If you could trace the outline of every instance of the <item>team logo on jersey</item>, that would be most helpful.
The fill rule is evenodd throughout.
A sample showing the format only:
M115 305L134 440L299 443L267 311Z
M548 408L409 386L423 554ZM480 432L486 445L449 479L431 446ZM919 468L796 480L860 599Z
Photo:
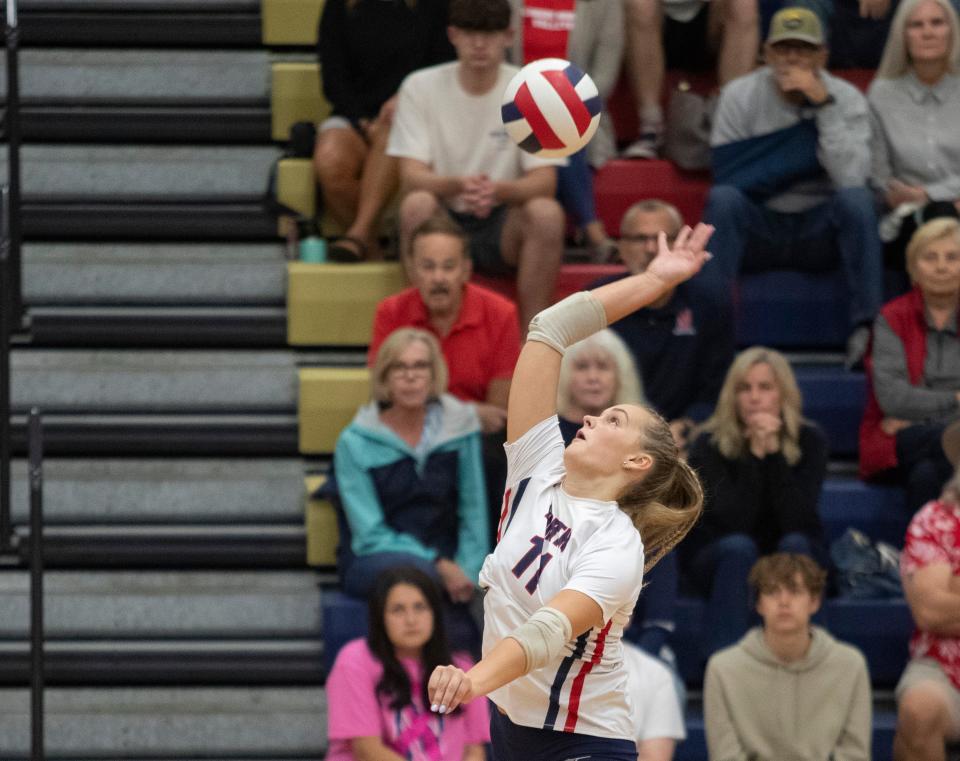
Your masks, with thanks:
M674 327L672 333L676 336L692 336L697 334L692 311L690 308L685 308L677 313Z

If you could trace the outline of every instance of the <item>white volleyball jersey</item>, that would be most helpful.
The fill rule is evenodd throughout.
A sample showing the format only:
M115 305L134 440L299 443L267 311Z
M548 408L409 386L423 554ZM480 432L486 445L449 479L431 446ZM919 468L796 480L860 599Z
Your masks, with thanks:
M605 624L571 640L551 663L493 692L488 696L518 725L598 736L631 740L635 737L621 644L622 633L629 620L642 585L644 554L640 534L615 502L570 497L562 488L564 446L556 416L537 424L514 443L506 445L508 473L496 549L486 559L480 574L480 586L486 589L483 646L484 655L563 589L580 591L599 603Z

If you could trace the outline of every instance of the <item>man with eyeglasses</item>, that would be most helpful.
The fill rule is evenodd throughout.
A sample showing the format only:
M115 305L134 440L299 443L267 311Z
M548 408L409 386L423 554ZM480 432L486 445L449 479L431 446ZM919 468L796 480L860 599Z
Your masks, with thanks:
M870 169L870 129L866 99L854 86L825 72L828 53L820 20L808 9L791 7L775 13L764 50L767 65L728 84L722 89L711 137L715 184L710 192L703 218L717 228L709 246L717 265L712 273L733 281L740 270L759 271L778 269L821 271L842 268L848 286L850 329L845 363L851 368L859 364L865 351L871 323L882 302L882 252L873 197L866 184Z
M676 440L681 447L685 447L688 433L693 424L705 418L712 410L727 369L734 355L734 339L732 313L729 301L706 284L701 274L664 295L657 302L630 315L610 326L630 347L641 374L644 393L649 403L670 422ZM663 231L671 242L684 224L679 211L672 205L660 200L651 199L636 203L627 210L621 221L619 254L628 272L600 279L589 288L643 271L656 254L658 234Z
M440 343L449 372L448 391L460 400L475 403L482 430L486 433L501 432L505 426L507 400L512 372L519 354L520 342L516 306L503 296L469 282L472 270L466 234L447 214L439 212L416 227L411 236L410 253L405 262L412 287L381 301L376 310L372 337L368 353L368 364L372 366L380 346L386 337L399 327L416 327L433 333Z

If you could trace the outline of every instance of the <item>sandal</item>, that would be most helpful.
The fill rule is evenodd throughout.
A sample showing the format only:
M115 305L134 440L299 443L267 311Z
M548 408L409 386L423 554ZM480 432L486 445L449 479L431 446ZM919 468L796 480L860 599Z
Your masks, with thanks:
M366 244L359 239L351 236L340 236L330 239L327 252L327 260L340 263L358 263L366 260L368 252Z

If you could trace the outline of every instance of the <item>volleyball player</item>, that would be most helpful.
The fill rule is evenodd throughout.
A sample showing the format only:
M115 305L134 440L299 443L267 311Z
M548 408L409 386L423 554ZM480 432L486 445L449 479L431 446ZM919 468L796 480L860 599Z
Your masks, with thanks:
M697 476L680 458L667 422L646 407L625 404L608 408L599 417L589 416L568 448L564 449L555 412L559 369L565 348L649 303L698 272L710 255L704 249L714 228L701 224L694 230L683 228L671 250L661 232L658 254L644 272L565 299L534 317L514 373L508 405L508 475L495 552L487 557L479 579L486 591L483 659L466 673L453 666L439 666L430 677L429 690L433 710L444 713L475 697L488 694L496 708L490 722L495 761L556 761L561 760L636 761L636 753L620 639L641 589L643 575L690 530L702 511L703 494Z

